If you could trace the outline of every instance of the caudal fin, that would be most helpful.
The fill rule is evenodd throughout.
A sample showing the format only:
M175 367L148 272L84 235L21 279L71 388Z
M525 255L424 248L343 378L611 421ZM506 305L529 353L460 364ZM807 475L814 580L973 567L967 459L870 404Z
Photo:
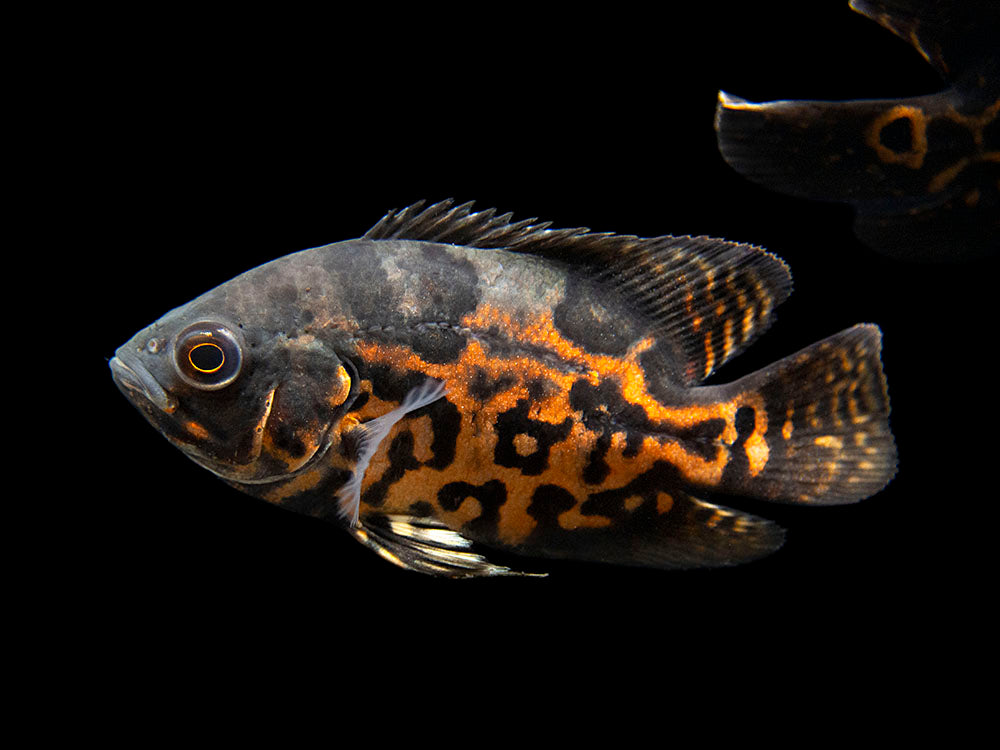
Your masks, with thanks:
M886 486L896 472L896 449L888 421L890 407L880 358L881 334L875 325L858 325L810 346L730 385L737 392L759 394L764 407L766 427L756 415L755 433L763 428L763 442L754 443L754 472L740 472L741 477L733 477L732 490L778 502L817 504L847 504L872 496Z

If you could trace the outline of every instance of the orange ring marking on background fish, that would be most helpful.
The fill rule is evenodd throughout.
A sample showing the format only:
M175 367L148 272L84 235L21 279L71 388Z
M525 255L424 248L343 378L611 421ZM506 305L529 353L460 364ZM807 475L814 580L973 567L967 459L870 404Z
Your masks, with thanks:
M926 132L927 120L921 109L907 105L896 105L873 120L866 133L866 142L876 153L881 162L889 164L901 164L912 169L918 169L922 167L928 148ZM908 119L911 130L911 148L906 151L898 152L884 145L881 141L881 135L883 128L900 119Z

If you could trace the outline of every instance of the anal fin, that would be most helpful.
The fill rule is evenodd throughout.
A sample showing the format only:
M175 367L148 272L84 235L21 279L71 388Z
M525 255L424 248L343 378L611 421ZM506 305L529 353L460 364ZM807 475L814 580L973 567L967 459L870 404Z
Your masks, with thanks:
M537 528L530 538L511 550L525 555L669 570L740 565L767 556L782 546L785 534L780 526L770 521L736 509L720 506L694 496L675 485L676 475L672 466L659 462L643 478L625 487L591 496L582 509L584 515L603 516L603 522L568 528L556 523Z

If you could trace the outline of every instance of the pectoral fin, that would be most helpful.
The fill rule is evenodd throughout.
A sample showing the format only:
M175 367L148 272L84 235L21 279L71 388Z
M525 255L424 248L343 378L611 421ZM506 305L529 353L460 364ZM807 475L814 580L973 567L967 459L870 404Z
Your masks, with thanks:
M427 379L424 383L410 390L400 405L384 415L356 427L350 434L356 445L357 459L353 474L337 493L338 511L341 517L352 527L357 526L360 506L360 491L365 472L372 458L383 440L389 433L392 427L409 413L434 402L443 397L446 391L445 385L442 381Z

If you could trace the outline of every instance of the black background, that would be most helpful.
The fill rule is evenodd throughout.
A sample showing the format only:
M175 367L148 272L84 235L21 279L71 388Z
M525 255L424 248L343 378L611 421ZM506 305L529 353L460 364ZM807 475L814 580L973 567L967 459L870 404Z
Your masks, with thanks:
M898 97L935 91L942 84L913 49L841 2L713 5L675 13L605 5L564 15L528 7L403 13L376 8L347 19L292 14L131 20L128 33L108 33L87 52L84 71L68 70L78 83L74 152L81 229L104 273L84 312L97 333L78 367L95 378L89 405L105 434L86 448L102 499L76 511L90 525L74 588L116 644L137 655L136 673L229 658L238 670L268 662L358 659L397 687L424 673L456 669L468 679L503 673L523 678L611 667L666 675L685 661L700 665L723 692L748 690L779 656L810 670L867 670L868 677L923 671L942 642L960 646L955 629L977 624L996 492L985 487L997 396L985 362L994 343L996 259L963 264L911 265L883 257L855 241L849 208L787 198L758 188L731 171L718 155L712 123L719 88L749 99ZM114 387L105 365L117 346L164 312L256 265L293 251L360 235L390 208L448 197L571 226L642 235L707 234L762 245L789 262L796 286L767 336L715 378L731 380L858 322L879 324L900 460L898 477L879 495L855 506L814 509L741 504L789 529L785 547L767 560L732 570L669 572L538 562L548 578L446 581L401 571L377 558L336 528L240 495L188 460L151 429Z

